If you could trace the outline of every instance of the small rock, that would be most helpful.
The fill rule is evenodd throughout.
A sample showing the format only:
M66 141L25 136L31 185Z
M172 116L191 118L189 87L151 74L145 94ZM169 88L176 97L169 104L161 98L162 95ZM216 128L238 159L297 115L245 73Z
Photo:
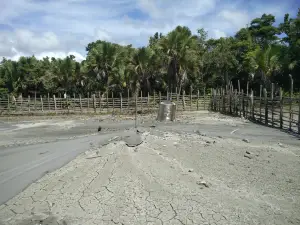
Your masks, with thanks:
M138 152L138 149L136 148L135 147L134 152Z
M252 159L252 156L251 156L247 154L246 154L243 156L249 159Z
M283 148L284 146L282 143L278 142L278 145Z
M178 145L178 143L176 142L172 143L175 145Z
M205 181L197 181L197 183L196 181L197 185L201 185L207 188L209 188L209 186L207 182Z
M188 172L193 172L194 170L193 169L189 169Z
M157 154L162 155L162 153L160 152Z
M201 136L206 136L206 134L198 130L197 129L196 133Z
M210 141L206 141L207 145L208 144L212 143Z
M217 136L217 137L222 139L224 137L220 136Z
M100 125L98 128L98 132L99 132L103 129L102 128Z
M289 179L285 182L289 183L293 183L293 180L291 179Z
M166 145L163 145L163 147L166 147Z
M252 154L248 151L246 151L246 154Z
M245 143L249 143L251 142L247 139L243 139L242 141L244 141Z

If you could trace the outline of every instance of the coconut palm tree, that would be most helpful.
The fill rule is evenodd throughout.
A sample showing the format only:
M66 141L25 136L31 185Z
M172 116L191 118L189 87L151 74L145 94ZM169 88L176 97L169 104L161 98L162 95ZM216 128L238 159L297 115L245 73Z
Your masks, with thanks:
M153 76L155 64L156 56L155 52L152 48L148 47L143 47L134 51L133 55L132 56L131 61L128 67L132 72L131 80L134 87L135 92L138 93L141 88L144 88L144 90L149 90L150 88L150 84L149 80L151 76Z
M88 53L86 61L87 61L87 67L89 70L94 72L95 76L95 80L97 80L101 82L106 88L110 88L110 85L114 85L110 82L112 81L114 76L119 73L119 67L122 63L124 52L120 46L116 44L113 44L109 42L102 42L100 43L95 45Z
M184 83L187 78L188 71L197 69L197 64L199 63L197 51L198 45L198 41L197 36L193 36L190 30L186 27L178 26L166 36L160 39L159 43L161 48L167 55L167 60L166 64L168 73L168 89L170 90L171 86L176 86L180 92Z
M246 61L249 66L250 70L250 72L254 72L257 76L259 76L261 80L265 86L269 84L272 77L276 75L276 73L280 72L281 68L281 64L279 60L280 52L280 46L273 45L269 45L267 48L263 49L259 47L258 47L253 51L249 52L246 57Z

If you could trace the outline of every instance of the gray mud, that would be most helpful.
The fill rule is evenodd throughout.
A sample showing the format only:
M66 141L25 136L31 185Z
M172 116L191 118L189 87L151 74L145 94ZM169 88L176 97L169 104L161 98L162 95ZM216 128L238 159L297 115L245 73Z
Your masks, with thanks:
M190 224L270 224L300 224L300 156L300 139L277 130L257 125L241 119L203 112L180 114L176 122L158 123L154 121L154 116L139 118L138 132L133 127L134 123L133 119L109 118L102 120L95 118L74 121L75 125L55 127L51 125L27 128L17 130L13 124L7 125L11 132L2 143L9 143L0 147L0 198L4 204L0 206L0 220L4 225L65 224L75 225L84 224L159 224L163 225ZM23 142L24 136L34 139L36 134L50 142L41 144L32 143L22 146L13 143L15 138ZM7 201L6 192L13 198ZM97 133L99 124L103 129ZM44 174L42 178L32 183L36 179ZM11 192L9 187L17 187ZM31 183L25 190L16 194ZM1 133L1 138L7 134ZM55 169L69 162L59 169Z

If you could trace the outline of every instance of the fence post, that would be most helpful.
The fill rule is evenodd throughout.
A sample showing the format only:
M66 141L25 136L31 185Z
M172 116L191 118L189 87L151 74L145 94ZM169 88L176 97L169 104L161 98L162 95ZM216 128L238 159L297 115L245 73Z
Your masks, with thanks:
M240 84L240 80L238 80L238 90L240 96L241 91Z
M280 129L284 128L283 127L283 98L282 94L283 96L282 92L282 88L281 87L279 91L280 99L280 113L279 115L280 119L279 117L280 123Z
M109 92L107 89L106 96L107 110L107 114L109 111L109 102L108 98L109 94Z
M53 95L54 105L55 112L57 115L57 108L56 99L55 95Z
M154 90L153 96L153 98L154 110L156 106L156 92Z
M142 91L139 93L141 94L140 98L141 106L141 114L143 111L143 98Z
M42 113L44 111L43 107L43 103L42 94L40 97L41 101L41 103Z
M233 106L234 107L233 111L236 116L237 113L237 106L236 102L237 94L237 89L235 89L234 92Z
M36 112L36 92L35 90L34 97L34 109Z
M88 91L87 96L87 111L89 111L89 99L90 93Z
M93 103L94 113L96 113L96 98L95 94L91 95L93 96Z
M7 105L9 116L10 114L10 95L8 93L7 97L8 97L7 101Z
M177 86L175 90L176 92L176 106L177 104L176 108L178 109L179 99L180 92L179 94L178 91Z
M274 127L274 83L272 83L271 86L271 119L272 127Z
M159 92L159 105L161 102L161 92Z
M185 90L183 90L183 94L182 98L183 104L183 109L185 112Z
M20 97L21 95L21 101L20 106L21 104L20 108L21 106L21 113L23 109L23 98L21 93Z
M226 94L227 88L223 89L225 88L221 88L222 96L222 112L225 113L226 111Z
M259 122L262 122L262 92L263 88L262 90L262 85L260 85L260 100L259 98L260 102L260 110L259 108L260 112L259 110L260 113L259 118Z
M190 111L192 111L192 86L190 86Z
M98 94L99 100L99 112L101 112L101 92L99 90Z
M247 88L246 86L247 90L245 91L247 91L246 95L248 98L249 94L249 81L247 81Z
M70 111L69 106L69 97L67 95L66 100L67 105L67 109L68 115Z
M80 110L82 114L82 104L81 93L79 96Z
M50 97L49 93L47 93L47 97L48 109L50 112Z
M212 111L213 109L213 88L211 88L210 91L210 107Z
M267 91L265 87L263 90L264 94L264 98L265 112L265 125L268 125L268 106Z
M299 103L298 101L299 108L298 106L298 134L300 134L300 95L298 99Z
M206 108L206 90L205 86L203 91L204 95L204 111Z
M254 93L252 89L251 90L250 96L251 106L251 116L253 120L255 119L254 110Z
M30 94L28 97L28 112L30 112Z
M147 98L147 103L148 111L150 111L150 105L149 107L150 100L149 93L148 91Z
M289 130L292 130L292 126L293 114L292 106L293 100L293 79L291 75L290 76L290 99L289 112L290 116L289 117Z
M127 109L129 109L130 101L130 91L128 87L127 92Z
M199 109L199 89L197 92L197 112Z
M138 96L138 92L136 90L135 93L135 128L137 128L137 108L138 108L137 104L138 100L137 101Z
M229 94L228 92L229 98L229 113L232 114L232 90L230 85L229 90Z
M221 94L221 90L219 87L218 92L218 111L221 112L221 102L222 104L221 98L222 98Z
M73 109L75 113L76 111L75 105L77 104L75 104L76 100L76 95L77 94L73 93L73 99L72 104L73 102Z
M114 102L115 104L114 99L114 94L112 90L112 102L113 112L114 114L114 107L115 109L114 105L115 106Z
M122 113L123 105L122 93L120 93L120 113Z
M219 96L219 90L217 87L215 90L215 98L216 104L215 102L216 107L216 111L219 111L219 100L218 102L219 98L218 100Z
M244 118L245 116L245 108L244 95L244 91L243 88L241 92L242 96L242 112Z

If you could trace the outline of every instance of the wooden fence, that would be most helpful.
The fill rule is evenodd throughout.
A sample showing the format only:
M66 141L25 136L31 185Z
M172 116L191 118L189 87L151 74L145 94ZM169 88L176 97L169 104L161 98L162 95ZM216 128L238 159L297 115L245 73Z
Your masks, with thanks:
M281 88L278 96L274 96L273 85L272 86L272 90L268 93L266 89L260 88L260 96L258 97L253 95L253 91L250 92L250 94L235 90L214 89L211 101L211 110L227 114L238 116L243 116L248 119L269 126L287 130L298 133L300 134L300 98L293 97L292 98L293 94L292 90L289 97L283 97Z
M272 90L268 91L261 86L259 96L254 96L252 91L244 93L243 90L233 90L232 84L227 90L221 89L211 89L210 94L206 94L205 89L202 91L201 96L199 90L195 93L191 90L189 94L181 93L183 94L169 93L163 95L160 93L155 93L151 96L148 92L146 95L141 92L139 96L130 96L129 91L126 96L120 94L116 96L112 93L94 94L89 97L84 98L77 96L62 98L58 98L54 95L50 96L31 97L14 99L8 96L5 98L0 99L0 115L32 115L55 114L63 114L106 113L126 114L134 113L136 109L140 113L156 112L160 102L169 99L176 103L177 111L186 111L209 110L237 116L243 116L249 119L272 127L276 127L289 130L300 134L300 98L293 97L293 88L291 88L290 97L283 97L281 88L278 95L274 95L274 87L272 84Z
M52 114L83 113L121 113L119 114L134 113L136 108L139 113L144 113L157 111L160 102L169 98L177 104L177 110L193 110L191 111L209 109L210 101L211 97L203 92L201 96L199 92L186 95L184 91L181 95L174 93L167 93L167 95L161 95L161 93L154 93L153 95L147 94L146 95L141 92L139 96L130 96L129 93L125 96L120 94L115 97L113 93L95 94L84 98L77 95L77 96L62 98L58 98L55 96L49 96L32 97L13 99L9 96L4 99L0 99L0 115L29 115Z

